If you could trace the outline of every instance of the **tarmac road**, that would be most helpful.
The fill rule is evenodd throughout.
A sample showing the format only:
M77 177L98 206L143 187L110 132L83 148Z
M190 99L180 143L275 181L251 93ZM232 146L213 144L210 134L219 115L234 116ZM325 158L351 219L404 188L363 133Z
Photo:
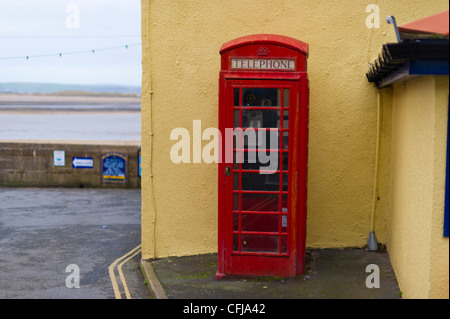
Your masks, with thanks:
M42 189L4 188L0 191L0 299L102 299L127 298L124 287L128 289L129 297L136 299L148 298L148 291L139 265L140 255L139 247L141 239L141 205L140 190L102 189ZM124 286L116 269L120 264L125 282ZM128 252L134 252L135 256L127 261L127 257L134 256ZM113 277L108 271L111 266ZM116 281L117 291L113 288Z

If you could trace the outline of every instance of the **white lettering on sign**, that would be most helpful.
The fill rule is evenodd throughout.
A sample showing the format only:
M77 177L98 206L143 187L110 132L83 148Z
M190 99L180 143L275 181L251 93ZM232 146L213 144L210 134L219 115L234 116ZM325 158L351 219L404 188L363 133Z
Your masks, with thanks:
M75 168L93 168L93 158L85 158L73 157L72 163L72 167Z
M273 70L295 70L295 60L281 59L231 59L231 69L252 69Z

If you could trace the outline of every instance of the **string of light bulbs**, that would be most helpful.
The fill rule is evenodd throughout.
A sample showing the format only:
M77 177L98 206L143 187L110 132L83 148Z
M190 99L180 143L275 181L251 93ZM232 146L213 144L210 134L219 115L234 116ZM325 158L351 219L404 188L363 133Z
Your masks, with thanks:
M132 38L141 37L141 35L0 35L0 38Z
M62 52L47 54L31 55L7 57L0 57L0 60L24 59L28 60L36 58L49 57L58 57L62 58L62 57L67 55L82 54L90 53L93 54L96 52L101 51L111 50L122 49L128 49L128 48L141 45L141 43L133 43L131 44L127 44L118 46L93 49L80 50L76 51Z

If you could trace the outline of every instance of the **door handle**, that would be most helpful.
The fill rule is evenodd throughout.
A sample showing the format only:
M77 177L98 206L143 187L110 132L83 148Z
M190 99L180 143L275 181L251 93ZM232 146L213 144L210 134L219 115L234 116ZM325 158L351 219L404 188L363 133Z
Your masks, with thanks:
M230 166L226 166L225 170L225 174L226 176L230 176L231 172L231 167Z

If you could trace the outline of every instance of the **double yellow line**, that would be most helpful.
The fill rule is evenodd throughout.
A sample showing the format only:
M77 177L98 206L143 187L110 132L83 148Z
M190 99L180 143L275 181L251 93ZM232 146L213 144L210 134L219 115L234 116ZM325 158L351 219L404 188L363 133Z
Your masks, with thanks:
M123 274L122 269L123 265L127 262L132 258L141 252L141 245L139 245L133 249L129 252L123 256L114 261L109 267L109 275L111 280L115 295L115 299L122 299L122 298L114 271L114 269L119 262L120 263L117 268L125 293L126 299L132 299L128 289L125 278Z

